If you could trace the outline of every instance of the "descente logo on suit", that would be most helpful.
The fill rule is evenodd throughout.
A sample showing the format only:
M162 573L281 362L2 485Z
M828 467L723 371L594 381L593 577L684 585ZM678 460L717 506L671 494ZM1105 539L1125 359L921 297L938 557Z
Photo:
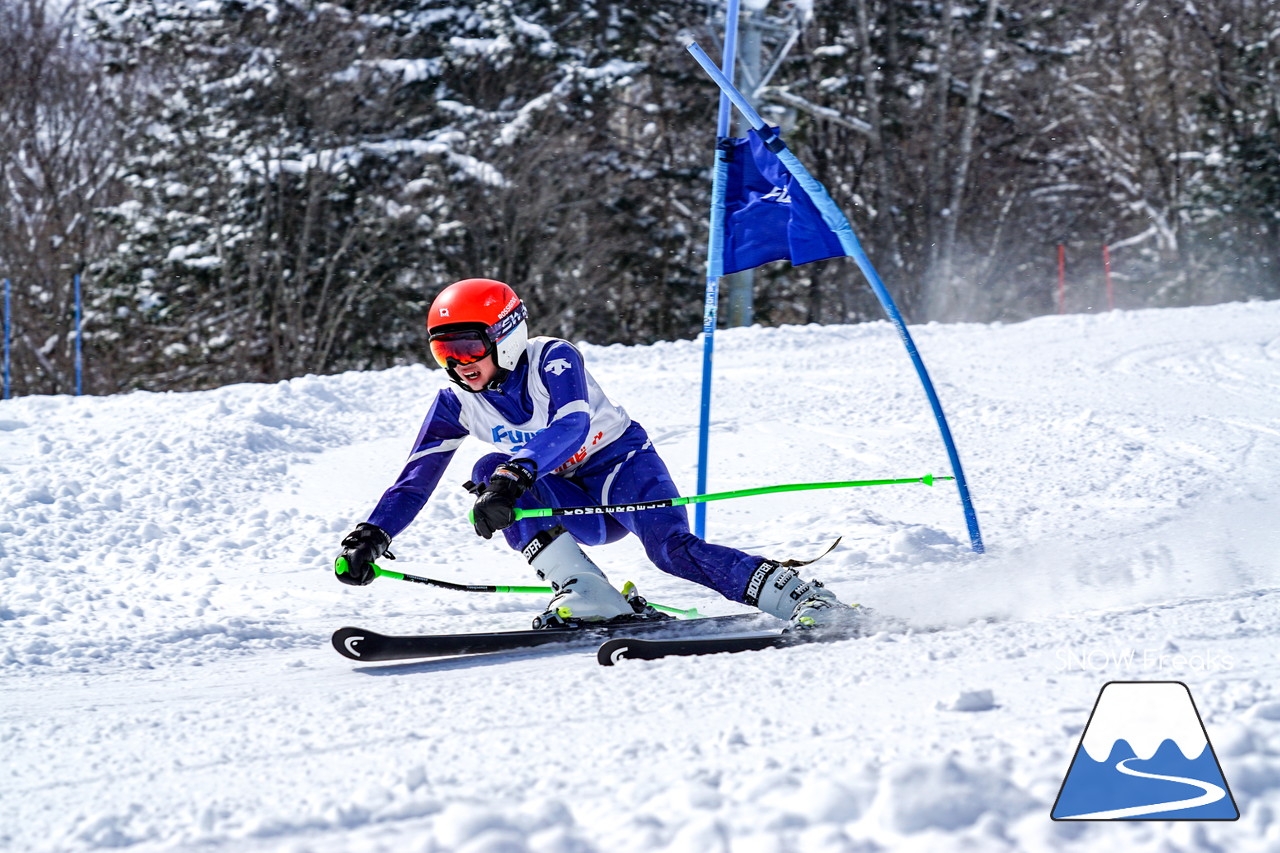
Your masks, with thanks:
M565 359L559 358L548 362L543 368L544 372L550 372L557 376L561 375L563 372L572 368L572 365Z

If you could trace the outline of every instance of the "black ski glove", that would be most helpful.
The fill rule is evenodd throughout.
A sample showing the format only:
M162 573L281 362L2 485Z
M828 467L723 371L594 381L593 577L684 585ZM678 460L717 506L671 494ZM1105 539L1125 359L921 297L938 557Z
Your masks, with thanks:
M495 532L510 526L515 522L514 505L523 493L532 486L536 478L534 462L528 460L515 460L497 467L474 505L472 517L477 534L489 540Z
M367 585L375 579L374 562L385 554L389 556L390 536L377 525L362 523L340 543L345 548L335 563L335 570L338 580L349 585Z

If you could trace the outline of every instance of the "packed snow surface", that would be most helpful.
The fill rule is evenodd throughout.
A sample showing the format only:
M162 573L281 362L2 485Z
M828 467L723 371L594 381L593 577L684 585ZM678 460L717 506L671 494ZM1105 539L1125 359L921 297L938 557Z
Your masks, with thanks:
M389 852L908 851L1280 850L1280 303L1046 317L1015 325L925 325L912 330L951 421L989 552L972 552L954 483L786 493L710 504L709 538L767 556L812 557L839 535L843 544L812 569L829 587L906 625L865 639L779 650L599 667L591 652L528 652L383 666L352 664L329 647L331 630L350 623L392 633L522 629L544 602L536 596L455 593L382 578L365 589L341 586L331 573L339 539L366 515L397 473L443 374L420 366L179 394L134 393L108 398L32 397L0 403L0 850ZM886 323L728 331L717 336L710 489L951 473L943 446L901 342ZM1049 813L1101 687L1113 680L1178 680L1188 685L1242 816L1236 823L1052 822ZM584 346L590 370L653 436L686 494L694 488L701 343L679 342L640 347ZM398 570L462 582L535 583L521 557L472 533L462 483L485 445L467 442L418 522L395 541ZM745 609L652 568L632 541L590 550L616 584L633 579L651 600L721 614Z

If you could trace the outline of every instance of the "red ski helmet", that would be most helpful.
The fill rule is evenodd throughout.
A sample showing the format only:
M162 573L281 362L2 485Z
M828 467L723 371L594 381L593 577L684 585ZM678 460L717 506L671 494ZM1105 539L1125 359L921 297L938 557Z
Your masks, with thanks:
M467 390L471 390L455 374L454 367L473 363L492 353L500 372L490 386L498 385L514 369L527 346L527 310L515 292L505 283L493 279L473 278L455 282L441 291L430 307L427 322L432 354L454 382Z

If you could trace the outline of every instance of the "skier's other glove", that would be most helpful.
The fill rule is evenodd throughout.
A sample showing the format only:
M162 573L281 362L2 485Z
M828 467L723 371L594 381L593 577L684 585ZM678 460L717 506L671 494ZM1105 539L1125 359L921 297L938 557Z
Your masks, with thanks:
M338 580L349 585L366 585L373 581L376 576L373 563L389 551L390 538L386 532L376 525L361 522L341 543L344 549L335 562L335 570Z
M497 466L473 508L473 523L477 534L486 539L490 539L494 532L504 529L515 522L514 506L519 497L532 486L537 476L531 469L534 464L528 460L517 460Z

